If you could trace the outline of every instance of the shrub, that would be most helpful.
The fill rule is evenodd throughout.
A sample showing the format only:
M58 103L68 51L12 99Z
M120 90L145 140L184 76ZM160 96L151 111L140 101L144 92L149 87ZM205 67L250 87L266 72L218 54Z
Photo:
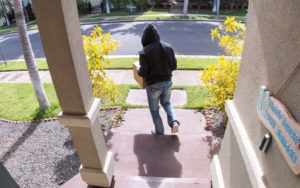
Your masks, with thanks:
M3 2L5 6L8 18L10 22L10 23L14 23L15 19L13 7L12 3L8 0L3 0ZM6 20L3 8L4 7L0 6L0 25L3 26L1 25L6 25Z
M110 51L114 51L117 45L119 45L119 41L112 40L110 33L103 34L100 27L96 26L93 30L89 36L83 36L84 48L85 53L87 57L87 63L89 71L89 75L92 82L92 86L94 95L99 98L103 101L109 100L113 102L115 101L116 97L120 95L119 91L117 90L113 80L107 77L105 71L104 73L104 68L103 63L105 62L110 63L109 59L108 59L103 56L108 56L110 53Z
M140 10L143 10L149 7L148 0L134 0L132 1L135 6Z
M86 2L82 0L76 0L77 4L78 11L80 15L82 15L90 13L91 9L91 6L90 2Z
M217 105L224 110L226 100L231 100L233 97L237 79L239 71L239 65L240 61L238 58L242 54L245 35L245 28L243 24L236 22L234 17L230 18L227 17L226 21L224 23L224 27L219 27L211 30L211 34L212 40L219 39L219 45L224 51L226 56L230 56L225 58L224 55L218 58L218 64L208 66L203 72L201 78L204 83L205 87L209 90L209 93L212 97L211 102Z
M123 8L127 8L125 7L131 2L128 0L110 0L110 3L112 3L114 9L119 10Z

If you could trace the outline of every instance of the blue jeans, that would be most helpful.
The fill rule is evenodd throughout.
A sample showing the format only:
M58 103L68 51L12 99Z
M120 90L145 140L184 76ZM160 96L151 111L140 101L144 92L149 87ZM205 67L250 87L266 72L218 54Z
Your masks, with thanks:
M162 120L159 113L159 102L163 107L165 111L167 114L168 123L171 129L175 121L178 125L180 124L177 119L175 114L171 103L170 104L171 90L172 84L171 80L166 82L160 82L146 87L148 102L149 107L150 111L155 127L155 133L158 134L164 134L164 129Z

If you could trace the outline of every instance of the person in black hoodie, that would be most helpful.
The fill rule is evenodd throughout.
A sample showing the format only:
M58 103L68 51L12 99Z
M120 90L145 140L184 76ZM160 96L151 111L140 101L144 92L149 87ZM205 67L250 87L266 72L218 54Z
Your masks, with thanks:
M172 75L172 71L177 69L177 61L174 54L172 47L167 44L161 42L157 29L152 24L148 24L144 29L141 41L143 46L143 50L139 52L139 57L140 67L137 73L142 77L143 77L147 85L146 89L149 107L151 114L155 127L155 134L161 135L164 134L164 129L163 125L162 120L159 113L159 103L162 105L167 114L168 123L172 130L170 131L173 133L177 133L179 129L180 124L176 117L171 103L170 102L172 82L171 79Z

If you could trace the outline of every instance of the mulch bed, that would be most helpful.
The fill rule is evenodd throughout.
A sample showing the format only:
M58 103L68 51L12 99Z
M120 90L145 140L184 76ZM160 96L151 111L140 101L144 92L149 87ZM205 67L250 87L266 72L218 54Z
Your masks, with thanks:
M124 121L123 116L127 109L126 109L119 107L110 107L108 108L102 108L100 111L100 122L103 131L107 131L112 128L116 128L121 126L122 122Z

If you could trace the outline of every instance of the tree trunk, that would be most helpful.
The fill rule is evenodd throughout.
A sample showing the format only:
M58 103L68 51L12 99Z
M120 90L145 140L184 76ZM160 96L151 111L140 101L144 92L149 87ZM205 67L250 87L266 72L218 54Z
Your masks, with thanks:
M183 12L184 16L187 16L188 12L188 6L189 0L184 0L184 5Z
M109 14L110 14L109 1L110 0L106 0L106 13Z
M1 0L1 5L5 15L7 25L10 25L10 22L7 15L7 12L5 4L3 0Z
M21 0L13 0L15 17L18 28L19 36L22 46L24 57L31 81L33 85L36 96L41 110L48 108L50 105L49 103L42 84L36 64L34 56L28 34L27 35L27 30L25 22L23 9Z

